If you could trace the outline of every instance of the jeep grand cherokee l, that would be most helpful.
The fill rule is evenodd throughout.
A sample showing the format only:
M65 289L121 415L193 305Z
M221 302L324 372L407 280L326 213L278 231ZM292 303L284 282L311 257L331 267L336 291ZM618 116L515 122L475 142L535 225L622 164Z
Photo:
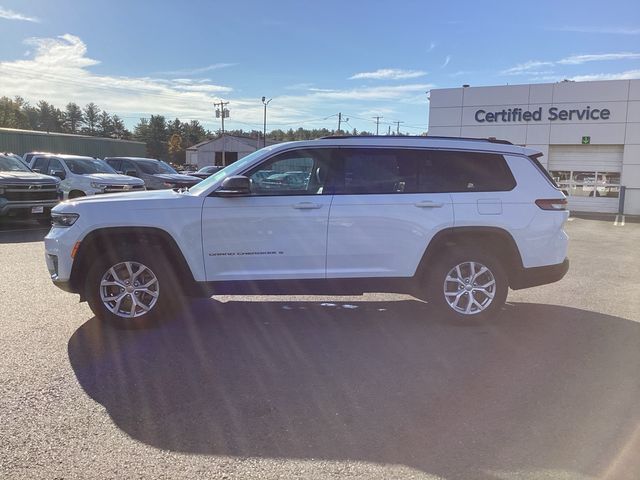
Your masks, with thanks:
M320 140L284 143L260 149L189 189L154 191L79 199L59 205L53 211L53 227L45 240L47 266L55 285L81 296L99 318L134 327L159 318L181 304L182 295L208 295L220 293L280 293L353 294L367 292L405 292L427 300L437 313L452 318L481 318L494 315L503 307L508 291L557 281L566 274L568 238L563 229L568 214L565 197L537 159L540 152L498 141L428 137L328 137ZM303 172L305 181L264 188L258 180L265 172Z

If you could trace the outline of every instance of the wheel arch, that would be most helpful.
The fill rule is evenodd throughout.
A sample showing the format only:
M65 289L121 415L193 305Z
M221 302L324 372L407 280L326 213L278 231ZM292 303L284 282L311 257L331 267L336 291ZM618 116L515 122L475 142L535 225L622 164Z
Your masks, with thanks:
M70 277L70 285L73 290L81 295L81 300L84 300L82 284L84 278L82 274L87 272L93 258L106 253L115 252L119 249L138 246L151 246L161 248L167 260L172 263L181 284L187 288L195 285L195 279L192 271L177 243L171 234L164 230L156 227L107 227L92 231L83 238L76 253Z
M516 279L523 268L521 255L513 236L505 229L497 227L466 226L448 228L437 233L432 239L425 250L415 274L422 279L428 270L430 264L447 250L460 246L477 248L482 251L487 251L495 255L501 260L508 277L510 285Z

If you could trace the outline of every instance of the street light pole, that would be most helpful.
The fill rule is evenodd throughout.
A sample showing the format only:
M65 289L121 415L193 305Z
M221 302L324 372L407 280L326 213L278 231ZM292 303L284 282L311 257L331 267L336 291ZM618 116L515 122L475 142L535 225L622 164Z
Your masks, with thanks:
M268 104L273 100L271 99L270 98L267 102L265 96L262 97L262 102L264 106L264 113L263 134L263 147L266 147L266 128L267 108Z

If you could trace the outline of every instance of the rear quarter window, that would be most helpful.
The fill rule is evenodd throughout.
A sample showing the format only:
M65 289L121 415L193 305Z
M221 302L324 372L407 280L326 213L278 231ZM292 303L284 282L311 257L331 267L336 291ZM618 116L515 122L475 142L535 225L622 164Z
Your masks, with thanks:
M442 151L432 151L421 153L419 163L419 177L418 182L419 190L423 192L486 192L509 191L516 187L516 182L503 156L499 154L476 152Z

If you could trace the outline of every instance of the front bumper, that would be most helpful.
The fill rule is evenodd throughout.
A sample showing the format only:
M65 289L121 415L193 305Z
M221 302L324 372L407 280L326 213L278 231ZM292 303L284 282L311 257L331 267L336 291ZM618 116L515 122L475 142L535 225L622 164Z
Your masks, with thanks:
M54 200L34 201L11 201L0 203L0 216L31 216L44 217L50 215L50 210L59 203L58 199ZM42 207L43 211L42 213L32 213L34 207Z
M520 269L510 280L510 285L511 289L516 290L557 282L563 278L569 269L569 259L565 258L563 262L559 264L545 266Z

